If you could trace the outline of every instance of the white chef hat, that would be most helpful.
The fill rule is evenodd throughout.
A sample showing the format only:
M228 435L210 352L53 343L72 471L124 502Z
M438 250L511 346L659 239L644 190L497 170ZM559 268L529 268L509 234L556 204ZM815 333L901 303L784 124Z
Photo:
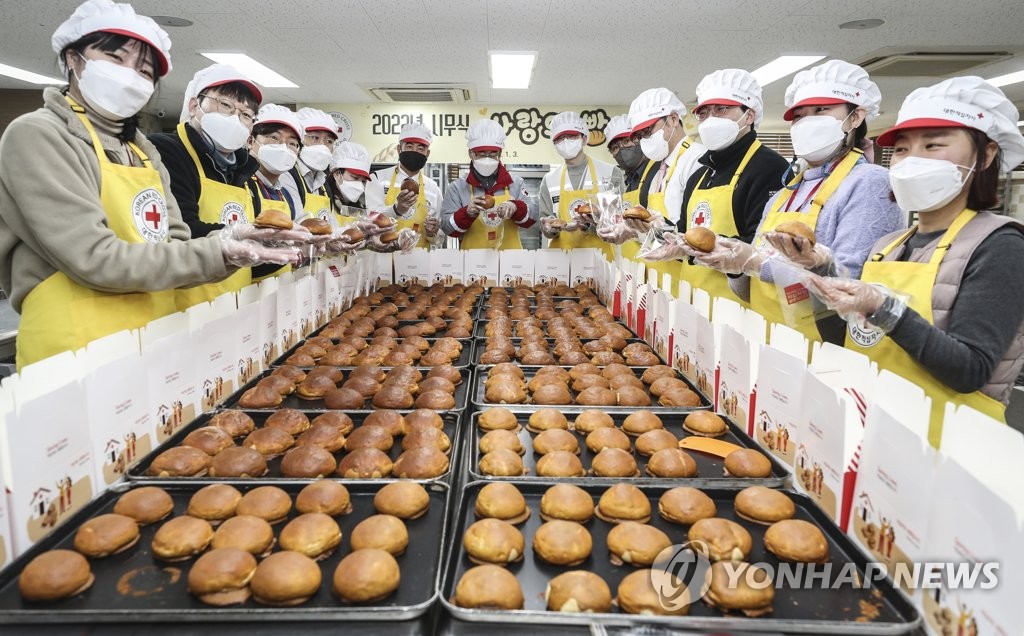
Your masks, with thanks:
M604 130L606 141L609 144L616 139L630 136L631 132L631 128L629 124L629 118L628 114L622 114L614 116L610 119Z
M127 36L144 42L152 47L157 53L159 67L157 70L160 77L165 76L171 69L170 50L172 45L168 34L150 17L137 14L128 3L115 3L110 0L88 0L79 6L71 16L54 31L51 41L54 52L60 54L67 46L92 33L103 32ZM62 71L66 73L65 60L60 58L59 64Z
M371 161L368 151L362 144L346 141L335 145L330 164L331 170L342 169L366 178L370 176Z
M433 135L430 129L422 123L416 122L410 122L403 125L399 138L400 143L405 142L421 143L428 146L431 144Z
M744 106L755 111L755 126L759 125L763 116L762 90L756 79L747 71L740 69L720 69L704 77L698 85L696 89L698 103L694 111L703 106L717 104L735 106Z
M486 151L488 150L499 151L503 149L505 143L506 135L501 125L495 121L490 119L482 119L476 121L468 127L466 132L467 146L470 150L479 151Z
M257 115L256 124L281 124L287 126L293 130L301 141L304 136L304 127L296 113L286 107L275 104L269 103L263 105L259 110Z
M840 60L830 60L822 64L802 71L795 75L785 94L785 104L787 108L783 120L792 121L795 109L804 106L849 103L865 108L869 122L879 113L881 94L879 88L869 77L867 72L859 66Z
M573 133L578 133L585 137L589 135L589 129L579 114L572 111L565 111L557 114L552 118L551 127L551 139L553 142L563 135Z
M187 121L190 117L188 110L189 101L196 97L206 89L230 83L241 83L250 91L258 104L262 101L262 94L258 87L245 75L232 66L225 64L214 64L197 72L186 87L180 121Z
M629 111L629 122L632 133L648 127L658 120L675 112L682 118L686 111L684 104L670 89L658 87L646 90L632 101Z
M908 129L958 127L972 128L983 132L1000 147L1002 156L1001 170L1005 172L1012 169L1024 161L1024 138L1018 128L1019 111L999 88L976 76L965 76L948 79L932 86L916 89L908 95L898 113L896 125L878 137L877 142L882 146L893 146L899 131Z
M338 137L338 128L337 124L331 116L322 110L308 107L305 107L298 110L296 114L304 129L304 133L315 131L325 131L331 134L337 139Z

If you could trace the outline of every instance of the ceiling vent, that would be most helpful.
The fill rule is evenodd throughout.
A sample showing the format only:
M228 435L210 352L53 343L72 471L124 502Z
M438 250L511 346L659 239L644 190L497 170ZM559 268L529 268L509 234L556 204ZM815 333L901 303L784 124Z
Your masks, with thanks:
M384 86L362 86L376 101L392 103L463 103L473 101L473 84L427 83L414 83L412 84L392 84Z
M1005 51L982 51L980 52L908 52L876 57L860 64L872 77L941 77L961 74L976 67L989 64L1010 58L1011 54Z

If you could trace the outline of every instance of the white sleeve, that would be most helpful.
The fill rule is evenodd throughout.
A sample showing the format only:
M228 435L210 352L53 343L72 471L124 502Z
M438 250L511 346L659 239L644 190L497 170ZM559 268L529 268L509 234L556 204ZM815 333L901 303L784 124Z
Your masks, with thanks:
M698 159L707 152L707 148L697 143L692 143L679 159L671 179L665 190L665 204L668 220L675 225L682 215L682 206L687 182L692 175L700 166Z
M378 211L390 216L394 216L394 212L391 206L385 205L385 182L381 179L381 175L375 172L371 175L371 179L365 183L365 203L367 211Z

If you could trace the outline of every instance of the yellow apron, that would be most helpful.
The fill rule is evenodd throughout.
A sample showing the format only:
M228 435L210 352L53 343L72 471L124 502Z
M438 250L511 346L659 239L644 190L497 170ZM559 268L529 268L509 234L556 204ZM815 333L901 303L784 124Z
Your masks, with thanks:
M500 219L487 214L494 211L492 210L485 211L473 222L469 230L463 237L460 244L462 249L476 249L480 248L503 249L521 249L522 245L519 236L519 228L513 221ZM494 196L494 207L511 199L509 189L506 187L503 193ZM470 196L474 197L474 188L469 186Z
M254 217L251 197L245 189L208 178L196 151L189 140L184 123L177 126L177 134L195 165L200 179L201 194L198 203L200 221L207 223L217 223L225 225L237 222L252 222ZM217 283L211 283L187 289L180 289L175 292L177 310L182 311L198 303L211 301L224 293L237 291L252 283L251 268L241 268L226 279Z
M679 160L692 143L687 136L682 141L660 185L662 189L658 192L649 192L647 210L657 212L667 219L667 211L665 207L665 190L672 179ZM658 276L657 281L658 287L661 288L663 274L669 274L671 278L671 288L674 294L678 287L678 280L681 274L681 263L674 261L645 261L648 270L657 272Z
M798 221L814 229L823 206L839 187L862 156L861 150L854 149L841 160L830 175L820 182L810 194L811 202L808 210L803 212L798 208L792 211L782 211L784 203L788 209L791 196L785 196L785 192L778 197L766 215L761 227L762 235L755 239L755 245L769 256L777 251L764 239L763 233L773 231L780 223ZM750 306L770 323L784 324L800 331L811 342L822 341L814 319L813 303L805 287L797 282L785 289L792 308L791 316L798 318L798 322L794 323L786 319L775 283L766 283L755 277L750 278ZM790 181L790 186L799 184L803 176L803 172Z
M76 350L97 339L123 330L143 327L150 321L175 312L174 290L150 292L111 293L94 290L78 284L62 272L56 272L36 286L24 299L16 345L16 365L19 370L27 365L65 351ZM106 214L108 226L121 241L133 244L169 242L169 219L160 175L144 152L132 142L127 145L143 161L143 168L112 163L104 151L100 141L83 108L70 98L65 97L89 133L100 170L100 201Z
M588 168L591 179L591 189L566 190L567 167L563 165L561 176L559 195L558 214L559 219L568 223L575 220L575 209L584 204L589 204L589 196L597 194L598 190L598 179L592 159L587 156ZM550 241L550 248L572 249L577 248L600 248L607 258L612 258L611 246L596 235L588 232L561 232L558 236Z
M646 182L649 172L653 166L657 165L657 162L648 161L647 165L644 170L637 188L628 192L624 193L623 198L626 209L633 206L640 204L640 198L641 190ZM629 240L621 245L621 253L623 257L634 261L639 260L635 257L641 247L641 243L636 240Z
M284 199L280 200L275 200L264 197L257 181L258 177L255 174L250 181L251 184L250 191L254 197L259 197L260 203L260 210L279 209L290 218L292 218L292 211L288 201ZM269 278L279 276L284 273L291 271L291 265L285 265L269 274L253 278L252 282L260 282Z
M399 229L410 228L419 234L419 240L416 247L423 248L429 248L430 244L426 239L421 228L426 219L429 210L426 200L423 176L422 171L417 174L419 187L416 204L406 215L397 217L397 225ZM395 204L398 195L401 191L400 186L396 188L396 181L399 169L396 165L385 195L385 204L391 206Z
M732 199L736 185L744 169L753 155L761 145L760 140L755 140L741 161L728 184L707 189L694 189L686 209L686 227L702 226L710 229L718 235L729 236L737 236L738 232L733 213ZM695 288L702 288L713 297L721 297L736 301L747 307L730 289L726 275L711 268L684 262L682 268L682 275Z
M878 364L880 369L887 369L919 385L933 401L928 438L932 446L939 447L945 409L947 401L957 405L966 405L1005 423L1005 405L979 391L968 394L959 393L939 381L890 338L874 331L865 331L852 324L848 328L846 347L865 354ZM905 241L917 230L916 225L896 239L865 263L861 278L863 282L876 283L909 296L909 306L929 322L933 324L932 295L939 266L949 247L959 232L977 213L972 210L964 210L947 230L927 263L880 260Z
M304 202L303 209L306 214L313 218L318 218L322 220L327 221L333 225L337 222L336 216L332 209L330 197L326 193L324 185L315 192L311 191L303 178L300 174L298 180L298 185L303 188L304 194Z

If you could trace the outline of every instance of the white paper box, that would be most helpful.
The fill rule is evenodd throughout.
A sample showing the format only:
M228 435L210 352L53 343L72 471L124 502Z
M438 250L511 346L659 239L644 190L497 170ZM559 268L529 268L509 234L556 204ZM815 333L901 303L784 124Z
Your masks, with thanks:
M196 383L200 371L189 334L182 332L164 338L145 347L142 354L148 385L150 415L156 431L156 444L164 442L180 427L196 418L199 406L199 393Z
M53 387L80 380L83 373L82 365L72 352L65 351L21 368L19 374L17 399L23 402L48 395Z
M298 333L300 338L307 336L313 329L313 291L312 287L313 279L307 275L303 275L296 278L295 284L296 296L296 314L298 322Z
M499 278L502 286L509 287L524 285L533 285L535 281L535 259L533 250L503 250L499 252Z
M87 402L87 412L94 464L95 482L99 488L104 488L123 478L127 470L156 446L156 432L149 407L147 373L139 353L132 353L97 368L85 378L83 383Z
M201 331L193 336L192 349L193 358L200 369L197 385L200 399L200 413L212 410L235 391L237 378L237 364L238 358L237 323L233 315L207 323Z
M8 418L6 435L9 454L4 460L10 467L11 515L15 552L20 554L46 535L92 498L99 491L95 481L88 425L81 420L87 411L84 389L77 381L55 388L46 396L21 403L14 417Z
M693 302L692 297L692 285L686 280L681 278L677 281L678 285L676 292L676 297L681 300L685 301L689 304Z
M726 415L744 430L749 429L751 409L751 395L753 386L750 348L753 348L750 342L739 332L725 324L720 331L721 344L718 362L719 376L715 405L717 411Z
M673 341L673 366L685 376L690 382L695 384L697 379L696 370L697 348L697 324L698 314L694 306L684 300L677 300L672 303L674 336Z
M14 549L12 533L11 518L9 511L6 482L4 476L6 468L4 464L6 460L4 454L0 451L0 569L4 568L17 556ZM4 428L6 415L0 415L0 428Z
M374 269L376 276L371 276L371 279L375 278L375 281L371 281L374 289L378 283L389 284L394 283L393 260L393 255L390 253L372 253L375 263ZM363 252L363 256L370 256L370 254Z
M622 274L622 303L625 321L628 326L636 332L637 328L637 319L636 312L638 300L637 297L637 291L639 280L637 272L643 269L642 264L624 260Z
M1024 454L1024 436L1017 430L970 407L947 404L940 449L944 455L954 458L960 465L988 485L1007 501L1018 506L1020 516L1024 516L1024 493L1021 489L1022 480L1013 480L1008 472L1019 471L1020 461Z
M491 249L470 249L465 251L465 262L466 284L478 284L484 287L492 287L498 283L499 271L499 254L497 250Z
M280 282L277 294L277 333L274 339L279 345L281 352L287 351L298 342L300 335L300 322L297 309L296 292L294 281L290 279L289 273L280 277Z
M708 319L700 315L696 315L696 324L695 384L698 390L706 396L713 402L717 389L717 360L715 354L715 335L714 328Z
M140 351L139 336L138 330L118 332L89 342L83 350L79 350L76 354L84 375L97 368L132 353L138 355Z
M259 302L260 322L260 339L262 343L262 368L268 368L275 359L280 356L283 351L281 347L282 343L278 336L279 332L278 325L278 298L276 285L273 290L263 295Z
M692 303L698 313L706 318L711 319L711 297L706 290L699 288L692 289Z
M318 264L316 273L313 278L313 320L314 328L317 329L325 325L328 319L328 312L329 306L327 300L327 279L333 276L327 268L327 262L322 262Z
M871 391L871 403L878 405L919 435L926 438L929 426L930 418L931 401L922 388L910 381L887 370L882 370L878 375Z
M325 290L326 300L326 312L328 320L335 318L341 313L343 304L343 269L347 268L343 259L338 259L327 264L324 269L324 277L323 281Z
M536 250L535 280L537 284L548 284L553 285L559 283L568 284L570 279L570 262L568 252L560 249L549 249Z
M769 346L763 346L760 354L754 403L754 430L751 434L766 451L774 455L791 470L795 461L797 448L791 433L797 429L801 413L801 396L806 368L805 361Z
M649 284L644 283L640 283L636 286L635 299L635 325L634 330L641 339L647 339L648 330L650 326L649 310L651 293Z
M773 348L787 353L792 356L797 357L806 363L809 359L809 344L807 339L803 334L784 325L777 323L773 323L770 328L769 346Z
M670 307L673 299L666 291L658 290L654 299L654 326L653 333L654 349L671 367L673 363L672 354L673 356L674 334L672 324Z
M414 248L408 253L395 252L393 256L396 282L403 285L416 284L431 285L430 266L430 256L428 250L421 248Z
M260 333L261 308L258 302L253 302L239 307L234 318L237 362L236 374L234 384L235 388L240 388L260 373L263 369L263 343Z
M609 285L611 290L611 299L609 305L615 318L621 320L625 311L626 301L626 297L624 273L621 268L616 267L610 271Z
M447 286L457 283L465 283L465 255L462 250L454 249L438 249L429 251L431 279L434 283L440 282Z
M596 282L598 266L604 262L603 255L600 250L593 248L578 248L569 251L570 261L570 285L575 286L580 284L584 284L593 287Z

